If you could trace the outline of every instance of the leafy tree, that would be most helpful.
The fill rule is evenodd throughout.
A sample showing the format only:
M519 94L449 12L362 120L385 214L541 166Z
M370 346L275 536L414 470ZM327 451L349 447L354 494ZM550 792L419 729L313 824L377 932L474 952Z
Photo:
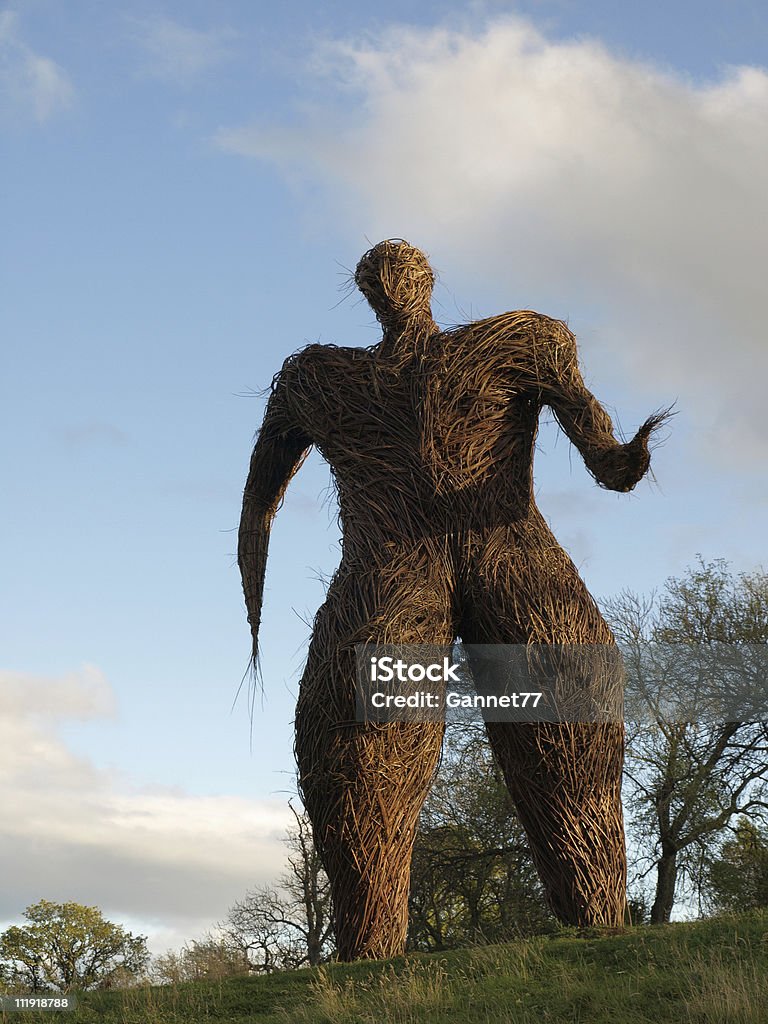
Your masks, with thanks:
M313 841L311 824L307 816L300 813L291 805L295 821L286 838L289 854L287 872L282 876L280 888L263 887L247 892L245 897L231 908L222 928L227 940L247 955L252 970L269 973L279 970L294 969L305 965L316 966L328 960L335 948L331 922L330 886Z
M523 831L482 727L449 725L439 772L421 814L412 865L409 907L409 948L435 950L474 943L501 941L512 936L545 930L553 925Z
M0 960L4 963L9 980L35 991L85 989L107 986L117 978L135 977L144 969L149 959L145 937L132 935L120 926L105 920L98 908L83 906L73 902L61 903L42 900L26 908L25 915L28 925L12 926L0 935Z
M758 815L766 808L765 787L768 776L768 731L756 714L748 720L724 721L719 715L694 714L725 694L735 679L745 681L760 697L761 664L764 671L764 645L768 637L768 575L762 572L734 576L724 561L705 563L701 561L679 578L668 579L663 594L644 599L627 591L605 605L606 615L625 653L625 663L632 688L643 700L649 724L640 724L628 734L626 769L628 806L632 813L632 828L640 849L645 848L656 876L654 897L650 912L651 924L669 921L677 892L686 884L701 892L703 872L720 835L736 815ZM690 711L680 712L666 699L670 688L688 691Z
M719 852L708 865L705 884L709 906L716 911L739 911L768 907L768 829L762 828L748 818L741 817L733 830L732 838L723 843Z

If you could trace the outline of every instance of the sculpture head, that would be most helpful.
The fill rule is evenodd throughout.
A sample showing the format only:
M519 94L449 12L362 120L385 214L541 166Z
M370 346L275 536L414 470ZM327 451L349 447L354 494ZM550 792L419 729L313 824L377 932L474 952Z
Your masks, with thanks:
M389 239L379 243L363 255L357 266L354 277L355 283L370 304L378 320L385 326L394 322L415 318L431 317L431 298L434 282L434 274L425 254L402 239Z

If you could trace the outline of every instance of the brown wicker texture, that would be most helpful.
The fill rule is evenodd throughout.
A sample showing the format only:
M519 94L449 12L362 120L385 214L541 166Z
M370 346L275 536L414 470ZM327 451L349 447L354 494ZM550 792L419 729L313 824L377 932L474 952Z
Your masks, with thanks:
M468 644L613 644L612 635L567 554L560 548L533 500L532 461L539 411L547 404L601 486L618 491L630 491L649 468L649 438L667 414L652 415L627 445L616 441L610 417L586 388L579 372L575 339L564 323L530 311L512 312L441 332L429 309L434 277L424 254L399 239L375 245L361 260L354 278L384 328L381 343L365 349L313 344L288 358L275 378L246 482L239 540L239 561L256 657L270 525L292 476L313 444L331 466L337 489L343 533L341 562L317 616L298 699L295 746L301 790L332 887L339 956L345 960L394 956L404 949L411 854L418 816L439 760L443 724L404 722L365 724L355 722L355 643L448 644L458 637ZM527 833L552 908L562 921L577 925L619 925L624 919L626 862L620 793L624 727L619 724L496 724L488 725L488 734Z

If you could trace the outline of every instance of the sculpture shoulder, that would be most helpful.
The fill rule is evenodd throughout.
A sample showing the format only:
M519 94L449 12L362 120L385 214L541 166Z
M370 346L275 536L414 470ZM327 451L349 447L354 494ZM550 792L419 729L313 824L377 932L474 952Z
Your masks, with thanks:
M494 336L501 340L506 337L520 339L527 338L534 342L538 340L559 344L568 344L575 339L565 322L531 310L517 310L504 312L495 316L474 321L467 325L449 329L448 333L469 331L480 336Z
M571 359L576 351L575 338L565 322L531 310L518 310L506 312L445 331L446 337L453 338L459 346L466 346L478 354L482 354L518 365L533 361L537 366L542 363L560 364Z
M293 353L285 360L281 369L273 380L273 390L277 387L283 387L289 391L304 390L313 386L329 382L346 374L355 366L370 359L368 351L364 349L346 347L329 344L312 343Z
M271 386L271 400L275 409L290 422L300 425L311 436L316 438L318 416L321 410L338 403L339 397L350 378L355 376L355 365L371 358L367 350L313 343L289 355L279 372L274 376Z

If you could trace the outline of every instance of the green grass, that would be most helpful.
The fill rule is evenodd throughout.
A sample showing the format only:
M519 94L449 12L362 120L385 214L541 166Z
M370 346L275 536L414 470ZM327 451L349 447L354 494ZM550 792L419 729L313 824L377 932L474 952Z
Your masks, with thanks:
M390 961L338 965L261 977L83 994L78 1010L56 1018L63 1024L193 1024L200 1022L284 1024L527 1024L546 1022L609 1024L768 1024L768 913L753 914L657 928L635 928L616 934L562 932L558 935L430 955L414 955ZM15 1013L6 1017L13 1024L36 1020L51 1021L52 1014Z

